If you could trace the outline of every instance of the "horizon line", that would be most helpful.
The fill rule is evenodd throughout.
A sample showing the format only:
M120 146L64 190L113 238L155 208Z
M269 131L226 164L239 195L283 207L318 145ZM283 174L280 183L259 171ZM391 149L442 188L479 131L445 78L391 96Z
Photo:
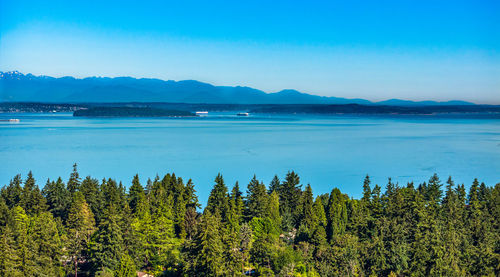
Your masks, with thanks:
M257 90L267 94L274 94L286 91L294 91L303 94L325 98L336 98L350 100L365 100L375 104L394 100L411 102L415 103L430 102L440 103L461 102L477 105L491 105L495 106L500 105L500 103L495 104L491 103L480 103L458 99L440 100L433 100L429 99L423 100L415 100L400 98L390 98L382 100L370 100L365 98L355 97L349 98L343 97L319 95L312 93L300 91L292 88L285 88L278 91L270 92L250 86L238 85L218 85L211 83L194 79L186 79L180 80L168 79L164 79L156 77L140 77L128 75L129 76L100 76L98 75L82 77L78 77L70 75L65 75L53 76L41 74L39 76L32 73L25 73L15 70L4 71L0 70L1 77L6 73L18 73L24 76L31 75L35 77L47 77L56 79L71 78L78 80L82 80L96 78L108 79L127 78L138 80L155 80L165 82L177 82L192 81L209 85L215 87L230 87L237 88L235 87L247 88ZM11 101L14 102L27 102L25 101ZM320 105L332 105L330 104L317 104ZM171 103L169 102L157 102L160 103ZM10 102L6 101L0 100L0 102ZM132 101L135 102L142 102L140 101ZM126 103L133 103L131 102L123 102ZM142 103L148 103L147 101ZM358 105L364 105L363 103Z

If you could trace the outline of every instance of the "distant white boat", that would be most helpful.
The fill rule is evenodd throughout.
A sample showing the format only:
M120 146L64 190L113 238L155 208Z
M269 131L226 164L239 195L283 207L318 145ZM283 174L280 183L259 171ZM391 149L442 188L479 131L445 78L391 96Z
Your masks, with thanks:
M10 119L7 121L12 122L20 122L20 120L18 119Z
M248 112L245 112L241 113L237 113L237 116L249 116L249 113Z
M208 111L196 111L195 114L198 115L207 115L208 113Z

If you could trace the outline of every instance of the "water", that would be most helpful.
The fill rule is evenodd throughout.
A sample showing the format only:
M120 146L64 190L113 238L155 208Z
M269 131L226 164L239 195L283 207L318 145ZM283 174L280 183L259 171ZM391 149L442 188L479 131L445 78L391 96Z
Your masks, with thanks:
M214 179L218 172L222 173L228 186L232 186L237 180L244 189L254 174L268 185L275 173L281 178L290 170L298 172L303 184L311 183L315 194L330 192L333 187L338 187L344 192L355 197L360 197L364 175L369 174L373 182L385 186L388 177L401 184L411 181L418 183L428 180L433 173L437 173L444 182L450 174L459 183L470 185L475 177L489 185L500 183L500 117L479 119L454 117L412 116L374 116L357 117L353 116L255 115L248 117L235 117L233 113L211 115L204 118L178 119L134 118L120 119L102 119L74 118L69 114L0 114L0 119L19 118L19 123L0 121L0 185L7 184L14 175L20 173L24 176L32 169L38 185L43 186L48 178L54 179L61 175L67 181L74 162L78 163L80 175L98 178L112 177L129 186L133 175L139 174L144 185L148 177L173 172L185 179L192 178L202 203L206 203Z

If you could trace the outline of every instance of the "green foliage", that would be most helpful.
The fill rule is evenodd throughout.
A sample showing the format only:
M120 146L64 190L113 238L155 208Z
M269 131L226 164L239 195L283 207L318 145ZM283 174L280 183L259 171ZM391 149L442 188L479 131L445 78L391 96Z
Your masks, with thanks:
M73 171L70 175L70 177L68 181L67 186L68 191L72 194L79 190L80 188L80 178L79 174L77 170L77 163L73 164Z
M210 194L207 202L207 206L205 210L210 212L212 214L218 214L224 219L226 218L226 214L229 209L229 203L228 190L224 182L222 175L219 173L215 180L215 185Z
M58 178L56 182L48 180L46 186L43 188L42 193L45 198L46 199L49 211L56 217L58 217L62 219L66 219L69 206L71 200L71 196L66 188L64 183L63 183L61 178Z
M123 254L121 258L118 267L115 271L114 276L117 277L137 277L136 266L134 262L130 256L126 254Z
M500 269L500 183L491 188L475 179L467 194L464 183L456 185L450 177L444 187L436 174L427 181L415 187L412 182L403 187L389 179L384 192L379 185L372 186L368 176L364 179L361 199L353 199L334 188L330 194L319 195L315 199L311 185L302 189L299 176L293 171L288 173L281 184L276 175L268 188L255 177L249 183L246 195L242 194L237 182L229 193L222 176L218 174L204 210L200 213L198 199L193 183L171 174L148 180L145 188L140 184L138 175L134 176L130 189L112 179L103 179L101 183L89 176L81 181L75 165L66 187L61 178L46 183L41 192L30 172L24 183L19 174L0 190L0 276L136 276L138 270L156 276L446 276L499 276Z
M93 235L89 243L90 257L90 261L93 267L96 271L101 271L106 269L113 270L117 269L124 249L122 232L118 224L117 212L112 205L105 211L105 219L100 223L97 231Z

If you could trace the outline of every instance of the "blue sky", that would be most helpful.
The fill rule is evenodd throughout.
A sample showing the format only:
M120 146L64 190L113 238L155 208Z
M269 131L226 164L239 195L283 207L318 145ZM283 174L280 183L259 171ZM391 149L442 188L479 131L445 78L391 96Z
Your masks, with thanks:
M442 100L459 99L482 103L500 104L500 1L492 1L254 1L42 1L0 0L0 71L17 70L22 72L55 76L119 76L150 77L175 80L194 79L218 85L245 85L271 92L289 88L320 95L379 100L394 98L417 100Z

